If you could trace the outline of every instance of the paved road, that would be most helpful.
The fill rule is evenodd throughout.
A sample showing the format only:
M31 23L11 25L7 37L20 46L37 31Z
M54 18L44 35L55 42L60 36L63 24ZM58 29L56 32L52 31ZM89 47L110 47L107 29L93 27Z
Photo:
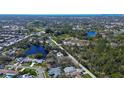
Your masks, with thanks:
M81 64L71 55L60 45L54 40L50 38L52 42L56 44L60 49L64 50L73 61L75 65L76 64L79 65L83 70L93 78L96 78L96 76L94 75L86 68Z
M39 78L45 78L46 77L44 71L44 69L43 68L39 68L37 69L38 77Z

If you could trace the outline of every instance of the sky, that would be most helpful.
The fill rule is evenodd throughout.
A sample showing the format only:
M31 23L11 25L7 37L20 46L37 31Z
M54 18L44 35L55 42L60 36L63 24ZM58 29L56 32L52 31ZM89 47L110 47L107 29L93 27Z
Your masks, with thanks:
M0 0L0 14L116 14L124 14L124 0Z

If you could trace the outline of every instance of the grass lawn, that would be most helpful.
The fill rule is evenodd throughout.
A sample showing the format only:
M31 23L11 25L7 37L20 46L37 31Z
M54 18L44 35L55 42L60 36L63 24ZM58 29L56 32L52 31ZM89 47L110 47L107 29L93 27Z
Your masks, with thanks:
M33 63L31 62L26 62L21 64L23 66L29 66Z
M21 75L28 74L34 76L34 77L37 76L36 70L32 69L26 69L23 71L18 73Z
M88 74L84 74L83 76L82 74L82 78L90 78L92 77Z
M43 63L37 63L33 66L36 67L34 66L39 67L46 67L46 62L41 62Z
M45 73L46 78L49 78L48 72L46 70Z
M54 37L56 36L53 37L53 39L58 42L60 42L58 41L63 40L71 38L71 36L67 34L63 34L59 36Z

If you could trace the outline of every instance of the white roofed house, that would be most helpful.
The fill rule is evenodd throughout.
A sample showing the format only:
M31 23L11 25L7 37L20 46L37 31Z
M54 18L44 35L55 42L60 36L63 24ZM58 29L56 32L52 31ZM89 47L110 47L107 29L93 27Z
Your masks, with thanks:
M59 64L64 56L61 52L58 52L57 55L57 60Z
M72 77L82 77L80 75L82 71L81 69L76 69L75 67L71 66L69 67L65 67L64 70L66 76L69 77L67 76Z
M56 67L58 68L50 68L48 71L48 75L54 78L56 78L60 76L61 75L61 71L60 67Z
M0 49L1 51L3 47L0 47Z
M65 67L64 70L65 73L69 74L77 70L76 69L75 67Z

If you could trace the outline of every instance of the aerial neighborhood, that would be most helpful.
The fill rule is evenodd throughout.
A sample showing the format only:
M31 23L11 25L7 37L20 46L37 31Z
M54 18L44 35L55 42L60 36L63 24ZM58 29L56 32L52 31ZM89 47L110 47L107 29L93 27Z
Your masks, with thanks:
M85 15L79 16L62 16L28 15L6 15L4 16L0 16L0 78L95 78L99 78L124 77L124 15L115 15L117 16L112 15L106 16L108 15L94 16Z

